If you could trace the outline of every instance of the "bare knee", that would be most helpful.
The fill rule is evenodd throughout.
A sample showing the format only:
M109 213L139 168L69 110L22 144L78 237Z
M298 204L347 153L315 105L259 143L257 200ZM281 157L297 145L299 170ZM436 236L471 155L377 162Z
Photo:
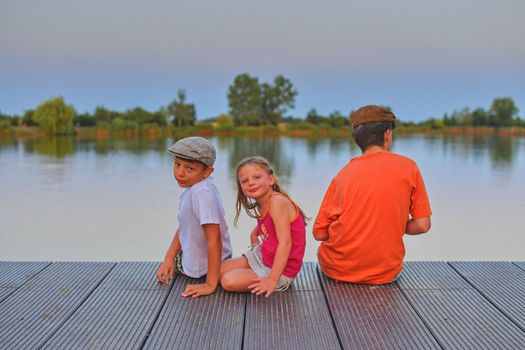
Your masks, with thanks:
M233 274L227 273L229 272L222 273L222 267L221 270L221 275L220 282L223 289L227 291L236 291L235 284L235 280Z
M241 269L249 267L247 261L245 257L239 257L235 258L232 258L224 260L221 265L220 272L220 276L222 276L230 271L236 270L237 269Z
M231 270L232 270L231 263L231 259L225 259L221 264L220 271L220 275L222 279L222 276Z

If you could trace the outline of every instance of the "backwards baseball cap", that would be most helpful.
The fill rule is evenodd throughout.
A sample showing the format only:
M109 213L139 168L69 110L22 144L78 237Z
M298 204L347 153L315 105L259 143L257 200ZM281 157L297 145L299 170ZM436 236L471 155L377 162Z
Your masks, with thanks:
M354 129L360 125L371 122L388 121L393 123L393 127L395 127L395 122L396 118L394 114L386 108L381 106L375 105L368 105L362 107L351 113L350 118L351 124Z
M185 159L198 161L202 163L207 166L213 166L216 158L216 151L213 145L209 141L204 138L200 137L187 137L178 141L169 147L168 151L171 155Z

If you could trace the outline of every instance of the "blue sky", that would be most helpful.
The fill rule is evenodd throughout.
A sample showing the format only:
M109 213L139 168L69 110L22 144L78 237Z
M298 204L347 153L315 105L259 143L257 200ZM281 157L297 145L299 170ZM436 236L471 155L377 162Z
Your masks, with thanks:
M93 111L99 104L118 111L140 106L153 111L171 102L180 87L186 89L189 102L195 103L199 120L228 111L226 92L235 75L246 72L270 83L278 73L290 79L299 92L295 109L288 114L302 118L312 107L325 115L337 110L345 115L362 105L373 103L391 106L400 119L418 121L463 108L489 108L494 97L510 96L516 103L523 118L525 111L525 0L488 1L484 0L400 1L274 1L224 0L220 1L114 0L69 1L65 0L1 0L0 8L0 111L11 114L20 114L49 98L61 95L80 112Z

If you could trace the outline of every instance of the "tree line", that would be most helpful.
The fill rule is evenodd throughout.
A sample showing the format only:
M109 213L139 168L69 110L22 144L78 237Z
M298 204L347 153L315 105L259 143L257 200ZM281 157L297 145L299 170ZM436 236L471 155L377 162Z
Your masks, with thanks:
M34 109L27 110L22 116L4 114L0 112L0 131L15 126L37 126L50 134L71 134L75 127L93 127L117 131L150 127L163 127L171 125L178 128L192 126L199 124L212 124L222 128L274 125L284 122L299 125L326 128L350 128L348 115L335 111L325 116L312 109L302 118L287 116L287 112L295 107L295 99L298 93L290 80L282 75L277 75L272 83L262 82L256 77L244 73L236 76L227 91L229 112L209 119L198 121L196 108L194 104L187 101L186 90L179 89L175 98L168 104L153 112L137 107L122 112L111 110L103 106L96 107L93 113L77 113L73 106L66 103L63 97L56 97L45 101ZM437 129L454 126L490 126L494 127L513 126L525 126L525 121L518 117L518 109L511 97L494 98L489 111L479 107L473 110L466 108L445 115L441 118L430 118L419 123L399 121L401 126L421 126L426 128Z
M525 120L518 116L519 111L512 98L508 97L502 97L494 99L489 109L477 108L473 110L466 108L454 111L451 114L445 113L442 119L434 118L430 118L420 123L421 126L425 126L434 129L441 129L446 127L467 126L479 126L502 127L514 126L525 127Z

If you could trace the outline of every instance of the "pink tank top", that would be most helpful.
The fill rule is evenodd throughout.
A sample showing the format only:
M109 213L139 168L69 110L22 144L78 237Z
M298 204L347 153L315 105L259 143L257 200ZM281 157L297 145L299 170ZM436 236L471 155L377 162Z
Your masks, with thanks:
M293 278L298 274L302 266L306 242L306 229L304 220L294 202L291 203L296 207L297 214L293 221L290 224L291 237L292 245L286 266L283 273L286 277ZM259 234L265 237L262 244L261 249L262 257L264 265L271 268L274 260L278 242L274 223L269 212L269 210L262 219L257 219ZM282 194L276 193L278 195Z

